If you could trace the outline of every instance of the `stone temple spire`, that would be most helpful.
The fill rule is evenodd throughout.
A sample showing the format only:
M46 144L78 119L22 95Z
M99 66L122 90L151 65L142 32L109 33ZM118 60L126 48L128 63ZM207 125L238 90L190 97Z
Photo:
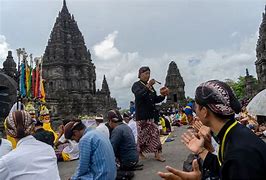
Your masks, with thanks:
M245 98L249 98L247 99L254 97L256 95L257 91L256 79L251 75L250 75L248 70L246 67L246 76L244 78L244 83L245 89L244 87Z
M184 89L185 84L177 66L175 62L173 60L169 65L169 66L166 78L166 82L165 86L169 88L169 95L167 98L167 103L175 103L184 104L186 100L185 98L185 94Z
M3 69L5 73L6 74L11 77L15 80L16 80L17 69L16 68L16 64L14 60L12 55L12 51L8 51L8 55L6 59L3 64Z
M256 67L257 77L258 75L259 90L265 89L266 87L266 13L264 12L262 15L262 22L259 29L259 38L257 42L256 53L257 59L255 63ZM265 7L265 11L266 11L266 5Z
M101 92L96 91L96 76L95 67L92 62L91 55L85 44L84 38L74 18L74 15L71 15L67 7L66 1L63 0L63 6L56 19L47 44L43 58L43 63L42 67L43 79L45 79L46 101L52 110L51 116L55 118L58 117L64 117L70 114L77 116L80 115L87 115L91 113L100 112L115 108L117 107L115 99L111 98L109 89L105 77L103 83Z
M84 38L78 27L77 23L74 18L74 16L69 13L65 0L63 2L63 6L57 18L50 36L45 52L43 60L44 64L46 62L52 63L53 62L63 62L72 63L73 61L84 62L88 62L92 65L90 57L87 51L87 48L85 44Z
M69 13L69 12L67 8L66 1L67 0L63 0L63 6L61 12L62 13L70 14Z
M105 93L110 94L109 86L108 85L105 75L104 76L102 84L102 88L101 91Z
M63 6L57 18L51 33L45 51L43 58L43 78L46 79L47 87L46 85L47 93L47 97L56 98L56 94L52 95L55 91L53 89L59 86L61 89L65 90L70 93L95 93L95 84L96 78L95 67L91 59L91 55L86 46L84 40L83 36L78 27L77 23L74 18L74 16L69 13L65 0L63 2Z

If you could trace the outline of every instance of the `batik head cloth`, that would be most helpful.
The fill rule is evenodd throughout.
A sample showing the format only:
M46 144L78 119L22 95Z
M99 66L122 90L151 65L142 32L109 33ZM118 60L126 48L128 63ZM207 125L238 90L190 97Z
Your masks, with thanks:
M25 111L15 111L11 113L10 113L6 119L6 131L9 136L16 138L22 138L30 134L31 134L32 131L34 127L34 122L31 117L29 113Z
M212 111L215 113L226 116L236 114L234 113L239 113L241 109L241 106L239 102L233 92L231 88L226 83L216 80L211 80L201 84L196 90L195 100L199 105L206 106Z

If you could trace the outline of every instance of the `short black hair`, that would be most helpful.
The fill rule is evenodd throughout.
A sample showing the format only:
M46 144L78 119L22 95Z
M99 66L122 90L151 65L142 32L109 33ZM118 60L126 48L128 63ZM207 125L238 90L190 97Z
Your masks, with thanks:
M123 120L123 119L119 111L117 110L110 110L107 115L108 120L116 123L118 122L122 122Z

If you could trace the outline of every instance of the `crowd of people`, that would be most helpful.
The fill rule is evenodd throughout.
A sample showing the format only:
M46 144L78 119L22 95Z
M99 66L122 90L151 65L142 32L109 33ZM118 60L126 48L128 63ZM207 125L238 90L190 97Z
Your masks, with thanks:
M204 179L264 179L266 175L266 145L259 137L266 135L265 117L261 116L254 117L247 112L245 108L241 106L228 85L220 81L215 80L207 81L196 88L195 99L183 107L157 110L156 104L162 102L169 93L168 87L161 87L159 96L153 86L157 82L150 78L150 67L140 67L138 74L139 81L134 82L131 90L135 97L135 101L131 101L129 111L122 113L115 109L110 110L105 114L96 114L95 119L96 128L90 127L80 119L73 117L64 120L56 132L52 128L48 109L44 105L41 109L40 118L36 118L34 107L29 103L25 106L21 103L14 105L5 121L6 138L0 139L0 179L16 179L20 180L37 179L60 179L57 162L64 161L79 160L75 173L70 179L76 180L80 179L107 180L132 179L135 171L144 169L145 164L140 163L140 159L147 159L146 153L154 153L154 161L166 162L162 154L162 144L160 140L160 135L167 135L173 130L173 126L179 127L184 125L188 128L188 132L181 136L182 141L191 152L191 167L180 170L167 166L168 173L158 172L158 175L164 179L172 180L189 179L193 180Z

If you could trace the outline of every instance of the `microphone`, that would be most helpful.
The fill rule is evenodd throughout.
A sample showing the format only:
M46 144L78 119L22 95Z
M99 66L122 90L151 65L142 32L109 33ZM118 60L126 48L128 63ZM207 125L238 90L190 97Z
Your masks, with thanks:
M154 79L156 83L160 84L162 83Z

